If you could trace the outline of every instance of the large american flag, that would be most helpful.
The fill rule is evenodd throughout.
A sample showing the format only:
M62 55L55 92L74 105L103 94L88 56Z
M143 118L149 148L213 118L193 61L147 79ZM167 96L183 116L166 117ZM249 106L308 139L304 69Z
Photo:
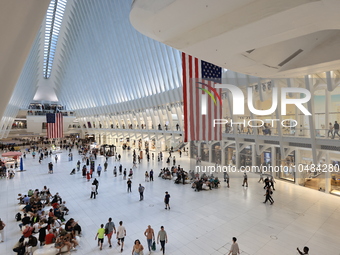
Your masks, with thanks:
M193 141L209 141L214 140L219 142L222 138L222 129L221 125L213 126L213 119L222 119L222 105L220 101L220 96L223 89L215 89L213 84L221 82L222 68L198 59L184 53L182 53L183 94L184 108L184 142ZM203 89L208 90L213 95L216 100L216 104L206 93ZM206 101L207 108L206 109L206 114L201 114L205 111L202 110L202 99Z
M46 114L47 130L47 138L60 138L64 136L63 133L63 118L62 113L48 113Z

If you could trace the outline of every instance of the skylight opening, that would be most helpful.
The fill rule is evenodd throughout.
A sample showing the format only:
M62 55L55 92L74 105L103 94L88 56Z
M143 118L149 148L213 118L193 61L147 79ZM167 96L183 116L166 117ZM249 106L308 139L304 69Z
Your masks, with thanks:
M50 4L47 11L46 18L45 28L44 57L44 63L43 76L46 80L50 77L53 63L55 54L56 47L58 39L61 26L62 20L66 6L67 0L51 0Z

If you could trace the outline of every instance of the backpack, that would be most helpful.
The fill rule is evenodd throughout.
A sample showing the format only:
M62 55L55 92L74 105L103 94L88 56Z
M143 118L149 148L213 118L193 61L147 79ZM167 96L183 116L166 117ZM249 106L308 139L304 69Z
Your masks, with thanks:
M1 230L5 229L4 228L3 222L2 224L1 222L0 229Z
M16 221L21 221L22 217L21 219L21 214L19 211L15 216Z
M34 228L30 226L26 227L26 228L23 233L24 238L25 237L28 237L32 235Z

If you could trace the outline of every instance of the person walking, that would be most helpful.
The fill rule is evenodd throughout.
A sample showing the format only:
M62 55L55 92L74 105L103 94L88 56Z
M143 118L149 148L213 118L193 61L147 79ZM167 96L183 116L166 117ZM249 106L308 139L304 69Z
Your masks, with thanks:
M104 164L104 171L107 171L108 164L107 161L107 159Z
M127 183L128 189L127 187L127 192L132 192L131 189L132 182L130 178L129 177Z
M268 187L270 187L270 181L268 175L264 180L265 185L264 188L265 189Z
M80 160L78 160L77 165L77 172L81 170L80 169L81 164Z
M306 245L303 249L303 251L302 253L298 247L297 250L300 255L308 255L309 253L309 249Z
M148 227L145 231L144 234L147 239L148 248L149 252L150 255L151 253L151 251L152 243L155 238L154 231L149 224Z
M266 192L264 196L266 197L265 201L262 203L265 203L269 200L271 204L271 206L274 202L274 201L271 196L273 193L270 187L268 186L266 190Z
M126 173L126 168L124 168L123 175L123 179L126 180L126 176L127 172Z
M229 176L227 171L224 171L224 182L228 183L227 184L228 189L230 187L229 184Z
M97 196L98 192L99 181L95 178L93 182L94 185L96 185L96 194Z
M55 158L55 162L56 164L58 160L58 156L56 154Z
M126 230L124 226L122 224L124 223L121 221L120 220L119 225L117 230L117 234L118 244L121 248L121 252L123 252L124 245L124 241L126 234Z
M90 198L94 197L95 200L96 198L96 185L93 183L92 182L91 189L91 194Z
M86 178L87 168L85 164L82 169L82 174L83 178Z
M260 178L258 182L259 184L262 180L262 184L264 181L263 177L263 173L261 170L260 174Z
M109 247L110 248L112 248L111 238L112 238L113 233L116 234L116 230L115 225L112 221L112 220L111 216L108 220L108 221L105 226L105 233L107 233L106 235L108 239Z
M246 185L246 187L248 187L247 176L246 172L245 174L244 172L244 177L242 186Z
M48 165L49 172L47 173L52 174L53 174L53 164L51 161Z
M142 201L144 198L143 194L145 189L140 183L139 186L138 190L140 194L140 200L138 201Z
M114 177L117 177L117 171L116 166L114 166L113 173Z
M150 180L148 171L145 171L145 181L148 182L150 181L148 180Z
M4 229L6 225L0 218L0 229L1 241L0 242L4 242Z
M102 169L101 165L99 164L97 168L97 173L99 177L100 177L100 176Z
M238 238L234 237L232 238L233 242L233 245L232 243L231 248L228 254L229 255L231 254L234 255L240 254L238 243L237 242L236 243L237 239Z
M329 123L329 128L327 137L329 137L331 135L332 138L333 136L333 127L332 123Z
M333 140L335 136L336 133L340 138L339 129L339 125L336 120L333 127L334 128L334 132L332 138Z
M150 177L150 181L154 181L153 175L154 175L153 169L151 169L149 175Z
M269 183L273 190L275 191L275 189L274 185L275 181L273 176L272 175Z
M164 230L164 226L161 226L161 230L158 232L157 239L157 243L158 245L160 240L161 246L161 252L162 250L164 255L165 253L165 243L169 242L168 241L168 239L166 231Z
M102 248L104 240L105 229L104 228L104 224L101 224L99 229L98 229L97 233L95 237L95 241L96 240L98 236L98 246L100 246L100 250L102 250Z
M170 201L170 195L166 190L165 195L164 201L165 205L165 207L166 211L168 208L170 211L169 199Z

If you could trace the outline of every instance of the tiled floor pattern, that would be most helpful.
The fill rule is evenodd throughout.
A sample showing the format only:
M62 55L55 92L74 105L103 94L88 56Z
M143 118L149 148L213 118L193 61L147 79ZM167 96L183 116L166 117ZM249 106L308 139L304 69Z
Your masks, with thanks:
M111 216L116 225L122 219L127 230L126 245L123 254L130 254L134 239L140 239L145 247L146 243L143 233L149 223L157 232L162 224L169 236L169 242L166 246L166 254L179 255L204 255L209 254L214 255L227 254L231 244L231 237L237 236L242 255L282 255L297 254L296 247L310 246L310 254L332 255L340 253L340 198L310 189L277 180L274 205L263 205L264 195L263 185L257 182L257 176L249 174L249 188L241 187L241 173L230 175L231 188L227 188L225 183L217 190L196 192L188 185L180 185L157 177L160 168L167 164L161 162L144 160L134 172L132 193L126 193L126 183L121 176L113 177L113 166L120 164L109 158L109 170L99 177L99 194L96 200L90 198L90 183L83 179L80 172L75 175L69 175L70 171L74 168L79 157L74 150L74 161L69 162L65 150L55 165L54 174L47 174L47 164L51 159L45 159L41 165L29 155L25 161L25 172L19 172L13 180L0 179L0 216L7 225L5 229L5 242L0 244L0 254L13 254L12 247L21 235L14 217L18 209L16 198L18 193L27 192L29 188L36 189L47 185L53 194L59 192L70 210L69 217L77 219L84 230L80 248L72 254L117 254L121 252L115 246L111 250L105 240L104 249L100 252L94 239L96 231L101 223L106 223ZM122 151L122 166L128 168L132 166L132 152ZM152 168L155 170L155 182L144 182L144 172ZM165 190L171 194L171 211L164 209L163 200ZM137 189L139 182L145 186L145 200L140 202ZM190 161L187 157L180 158L176 152L177 163L188 169ZM95 165L104 163L104 157L99 157ZM155 254L161 254L158 246Z

